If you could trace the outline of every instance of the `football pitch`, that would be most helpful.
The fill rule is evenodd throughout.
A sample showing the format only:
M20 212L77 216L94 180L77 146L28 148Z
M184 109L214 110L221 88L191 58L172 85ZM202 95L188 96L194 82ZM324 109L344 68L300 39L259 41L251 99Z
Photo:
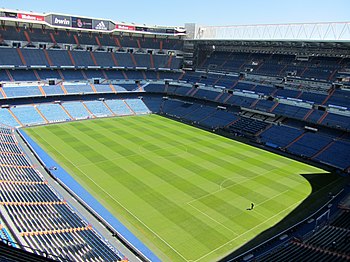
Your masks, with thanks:
M29 128L24 130L83 186L157 255L162 261L214 261L236 249L283 219L311 194L312 189L310 183L300 174L326 173L323 170L205 131L156 115L145 115L74 122ZM254 210L249 210L251 203L255 204Z

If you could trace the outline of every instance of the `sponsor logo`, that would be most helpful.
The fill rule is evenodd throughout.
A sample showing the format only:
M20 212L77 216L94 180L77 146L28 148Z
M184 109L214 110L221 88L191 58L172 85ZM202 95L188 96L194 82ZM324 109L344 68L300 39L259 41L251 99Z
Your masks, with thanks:
M18 18L17 13L7 12L5 12L5 17L16 18Z
M55 17L54 21L53 22L54 24L59 25L65 25L69 26L70 25L70 21L69 20L65 18L61 18Z
M135 29L135 27L133 26L131 26L118 24L116 25L116 29L125 30L130 30L134 31Z
M100 21L94 28L94 29L101 30L107 30L107 28L104 22L102 21Z
M77 19L77 23L76 21L77 27L81 28L82 26L83 28L83 21L82 23L81 19Z
M92 21L91 19L75 17L72 17L72 27L77 28L91 29L92 27Z
M44 21L44 17L42 16L33 15L27 14L23 14L19 13L18 16L18 18L26 20L37 21Z

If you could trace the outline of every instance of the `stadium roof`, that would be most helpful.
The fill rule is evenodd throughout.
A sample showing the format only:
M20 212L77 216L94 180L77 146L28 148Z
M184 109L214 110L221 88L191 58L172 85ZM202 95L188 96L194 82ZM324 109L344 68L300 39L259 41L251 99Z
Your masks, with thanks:
M319 41L323 42L325 41L350 42L350 22L322 22L318 23L300 23L278 24L235 25L233 26L203 26L195 25L192 31L192 35L193 39L204 40L243 40L266 41Z

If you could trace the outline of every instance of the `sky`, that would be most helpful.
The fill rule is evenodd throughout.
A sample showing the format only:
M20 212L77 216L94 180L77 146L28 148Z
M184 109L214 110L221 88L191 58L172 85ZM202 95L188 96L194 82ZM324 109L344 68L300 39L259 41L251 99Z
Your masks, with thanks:
M329 22L350 21L350 0L174 0L170 1L164 0L126 0L124 1L116 0L9 0L0 0L0 7L12 9L16 9L44 13L53 12L92 17L110 19L114 21L133 22L138 24L180 26L186 23L196 23L202 25L212 25L216 26L225 25L262 24L272 24L302 22Z

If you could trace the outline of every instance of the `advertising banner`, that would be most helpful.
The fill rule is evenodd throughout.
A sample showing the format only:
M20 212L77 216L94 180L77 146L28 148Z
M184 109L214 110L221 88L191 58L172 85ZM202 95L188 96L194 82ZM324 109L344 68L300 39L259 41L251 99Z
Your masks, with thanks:
M109 21L103 20L93 20L92 23L92 28L98 30L109 30Z
M18 18L21 19L33 21L44 21L44 16L34 15L30 14L26 14L18 13Z
M76 17L72 17L72 27L76 28L91 29L92 29L92 19L82 18Z
M67 16L56 15L52 15L52 25L59 26L71 27L72 23L71 22L71 18Z
M123 30L135 31L135 26L126 25L118 24L116 25L116 29Z
M147 32L147 28L145 27L136 27L135 29L136 31L140 31Z
M5 17L14 18L18 18L17 15L17 13L9 12L4 12L5 16Z

